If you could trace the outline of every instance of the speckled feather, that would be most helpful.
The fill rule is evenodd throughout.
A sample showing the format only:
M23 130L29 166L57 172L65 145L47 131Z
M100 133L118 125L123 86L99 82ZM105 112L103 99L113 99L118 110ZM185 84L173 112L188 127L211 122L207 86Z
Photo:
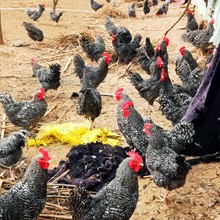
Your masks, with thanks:
M89 79L90 84L95 87L97 88L100 83L103 82L107 75L108 71L108 64L109 63L105 62L105 57L101 58L101 59L98 66L87 66L82 58L79 54L76 54L74 57L75 74L81 79L83 78L84 69L85 70Z
M85 73L82 79L81 83L82 83L81 87L77 101L77 107L76 105L77 113L77 114L81 115L85 115L86 118L91 118L92 122L93 121L99 116L101 112L102 106L101 96L97 89L92 86L91 87L87 73Z
M70 201L69 200L73 220L101 220L128 220L131 216L135 210L138 199L138 181L136 173L128 167L128 163L131 158L127 158L122 161L118 168L116 173L116 177L107 185L100 190L96 195L92 196L82 188L76 188L71 192Z
M120 131L123 135L127 142L129 146L139 149L142 153L145 153L148 143L145 133L143 132L144 122L144 121L141 115L137 112L135 108L131 106L129 108L130 114L126 119L123 115L122 108L123 103L130 101L133 101L126 94L122 93L122 97L118 104L117 109L117 123Z
M40 29L36 27L31 23L27 22L23 22L23 26L24 26L28 33L28 35L32 40L37 41L41 41L39 42L43 41L44 37L43 33Z
M25 174L22 180L15 185L4 195L0 199L0 219L15 220L21 219L24 220L33 220L37 218L43 209L46 202L47 178L47 170L43 169L38 165L37 160L42 155L37 155L27 169Z
M35 125L41 120L45 113L47 109L47 103L45 99L39 100L36 98L37 94L36 93L32 101L18 102L20 101L14 101L10 94L6 93L0 93L0 102L2 103L5 113L7 116L10 122L15 125L23 128L28 130L30 127Z
M103 54L105 50L105 43L103 38L99 35L97 35L95 41L96 42L89 42L89 40L82 36L83 37L79 40L80 44L80 45L88 58L92 61L94 61L98 62L98 61L101 57Z
M22 150L21 148L25 146L26 136L29 135L29 132L24 130L20 130L11 134L10 136L6 138L0 139L0 164L4 165L5 166L11 166L16 164L21 158L22 154Z
M146 156L146 163L155 183L157 186L166 188L169 190L175 189L183 186L185 182L188 173L190 169L190 164L185 161L185 158L166 146L163 138L160 132L152 127L150 130L151 132L149 139L149 145L147 149Z
M35 21L39 19L37 18L40 18L42 15L45 9L44 8L40 3L35 11L34 9L33 11L29 9L27 9L27 14L30 18L31 19Z

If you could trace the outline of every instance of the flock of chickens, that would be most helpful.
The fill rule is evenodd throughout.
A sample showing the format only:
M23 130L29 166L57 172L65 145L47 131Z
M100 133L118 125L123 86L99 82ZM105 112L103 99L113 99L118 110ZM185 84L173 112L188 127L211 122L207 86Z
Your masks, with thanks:
M202 70L190 52L184 47L179 48L179 55L176 61L176 73L182 81L182 85L173 84L170 78L168 69L169 57L167 50L169 39L165 37L157 45L155 49L149 37L145 38L145 45L141 47L142 36L137 33L134 37L126 27L119 27L114 24L110 17L106 17L104 23L107 31L111 38L114 50L118 57L118 61L127 64L124 73L121 77L127 76L141 97L152 106L157 99L161 111L173 125L172 131L167 131L157 125L148 117L143 117L135 108L134 103L123 88L118 88L115 93L118 104L116 117L118 126L127 143L132 149L128 154L128 158L123 160L117 170L115 178L98 192L95 196L91 196L83 187L78 186L72 190L69 200L69 205L73 220L110 219L128 220L135 210L138 199L138 184L137 173L142 167L144 163L143 158L154 182L158 187L163 187L166 191L162 201L168 203L168 191L178 188L183 186L191 166L179 152L185 149L185 145L193 142L193 138L195 134L194 124L181 120L185 113L191 101L195 95L212 60L213 54L207 59L205 70ZM61 66L57 63L51 65L47 68L38 64L36 60L32 59L33 76L36 77L41 86L31 101L23 102L15 101L9 93L0 92L0 101L8 118L11 123L24 129L13 133L10 137L0 140L0 164L4 167L10 167L11 176L14 177L12 166L19 162L26 139L30 134L29 130L41 120L47 109L45 94L49 89L58 89L60 85ZM34 158L22 179L4 195L0 199L0 219L6 220L19 219L27 220L36 219L43 209L46 201L47 171L50 161L50 157L46 149L40 148L40 154ZM90 130L94 127L93 122L102 112L102 102L101 95L98 90L98 86L104 81L107 75L111 56L105 52L105 42L101 35L97 35L94 43L80 35L79 43L89 60L99 63L88 67L79 53L74 55L75 74L80 78L81 87L79 93L72 94L72 98L77 97L76 113L82 115L91 120ZM209 41L214 31L213 24L215 20L211 19L204 30L198 29L198 25L190 9L187 12L188 21L186 27L187 31L182 37L184 41L190 42L203 53L211 45ZM29 37L36 41L43 41L43 32L27 21L23 23ZM140 66L150 77L144 80L139 73L132 72L132 62L135 57ZM41 16L45 8L43 4L33 11L27 10L28 16L35 21ZM157 15L167 13L169 4L165 3L159 8ZM52 12L51 19L57 23L62 13ZM96 11L100 9L103 5L91 0L91 6ZM145 1L144 12L149 13L148 4L148 0ZM134 5L129 8L129 16L134 17L137 15L130 12ZM159 2L153 1L154 6Z

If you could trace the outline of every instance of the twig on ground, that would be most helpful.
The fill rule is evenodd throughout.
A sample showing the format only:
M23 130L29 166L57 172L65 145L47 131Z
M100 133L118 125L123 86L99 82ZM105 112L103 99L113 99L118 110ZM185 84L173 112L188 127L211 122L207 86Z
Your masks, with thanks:
M57 104L56 104L52 107L50 107L52 108L48 110L43 117L44 118L57 107Z
M65 67L63 71L64 74L68 69L71 63L72 59L73 58L69 57Z

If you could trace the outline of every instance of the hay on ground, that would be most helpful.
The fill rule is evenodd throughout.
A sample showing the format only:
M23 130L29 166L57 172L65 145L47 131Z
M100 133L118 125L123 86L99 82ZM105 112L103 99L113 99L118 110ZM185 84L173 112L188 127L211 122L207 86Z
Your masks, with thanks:
M82 32L84 33L76 33L68 35L59 34L61 35L57 37L52 40L47 46L51 48L58 49L66 50L69 49L73 49L78 46L79 46L79 39L80 35L92 41L94 41L94 39L91 34L87 32Z
M112 18L128 18L128 14L127 14L124 12L111 6L105 6L107 7L103 7L102 11L99 13L103 16L108 16Z

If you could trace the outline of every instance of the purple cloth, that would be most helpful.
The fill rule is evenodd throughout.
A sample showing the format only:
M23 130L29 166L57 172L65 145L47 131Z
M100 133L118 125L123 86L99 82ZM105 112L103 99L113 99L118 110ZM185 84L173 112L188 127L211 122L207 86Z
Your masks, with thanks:
M193 123L195 131L194 144L186 146L186 149L179 153L187 155L199 155L201 156L209 154L213 154L220 151L220 44L216 50L216 51L210 66L207 71L199 88L184 116L181 121L185 121Z

